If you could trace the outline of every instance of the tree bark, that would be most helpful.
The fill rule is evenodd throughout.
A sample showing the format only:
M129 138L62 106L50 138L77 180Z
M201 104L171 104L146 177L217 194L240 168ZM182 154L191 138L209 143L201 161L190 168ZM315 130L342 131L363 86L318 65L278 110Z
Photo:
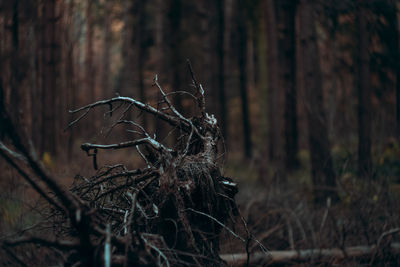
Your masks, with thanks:
M220 26L213 23L213 19L217 5L219 5L218 1L202 0L204 1L196 1L196 6L198 17L198 22L200 26L200 31L198 35L199 37L201 60L199 65L202 71L200 75L205 92L209 100L206 107L209 112L218 116L218 93L219 88L216 87L215 78L219 73L217 75L214 73L219 71L219 56L220 58L219 49L219 41L220 43L219 28L217 35L215 30ZM221 18L218 17L218 23ZM216 38L218 42L215 42Z
M74 23L70 23L69 29L66 29L67 33L66 58L66 66L65 71L67 96L68 110L77 105L77 98L75 78L75 70L74 65L75 67L74 54L75 47L74 36ZM68 145L67 152L67 156L68 160L72 161L73 146L75 134L75 129L70 127L69 134L67 144ZM74 22L74 1L70 1L68 8L68 21Z
M169 27L168 32L170 36L169 48L171 55L170 60L172 68L171 79L172 91L177 91L181 90L181 74L182 58L181 51L182 35L181 31L182 17L182 0L170 0L169 7L168 17L169 21ZM182 97L178 94L174 94L173 98L174 106L179 112L183 113ZM175 130L175 139L180 135L179 130Z
M264 1L264 8L266 16L267 42L268 78L268 101L267 105L268 113L268 154L269 162L276 163L278 160L281 147L279 120L280 108L279 85L278 44L277 21L276 23L275 0Z
M14 119L19 126L23 118L23 107L21 106L20 99L22 95L21 81L25 75L24 71L20 67L20 52L19 48L20 44L20 38L19 34L20 28L19 16L20 2L19 0L12 0L12 23L11 27L12 43L11 63L10 67L11 71L11 78L10 80L11 84L10 107L12 111L13 121Z
M161 75L167 73L166 68L165 62L167 57L164 55L166 51L166 47L164 37L164 32L165 28L164 25L166 21L165 16L166 15L164 10L166 6L164 0L155 0L156 5L158 8L156 9L155 20L156 20L155 27L154 37L155 41L155 51L154 55L155 59L155 73L162 82L166 78ZM158 118L154 119L155 125L155 132L157 137L161 140L163 140L167 134L168 130L167 130L169 126L163 122ZM159 101L163 98L160 92L157 92L157 101Z
M59 62L59 45L56 33L57 29L56 24L57 20L56 11L56 0L45 0L43 6L43 28L42 37L43 53L42 64L43 68L41 73L42 77L43 88L42 90L44 105L42 116L43 116L42 133L42 141L43 147L42 151L50 153L54 156L56 153L57 148L56 109L56 97L57 83L59 75L59 70L58 66Z
M308 101L305 105L308 125L310 154L312 173L312 177L314 196L314 200L316 204L324 203L329 196L333 201L337 200L336 181L332 158L330 152L330 144L328 136L325 113L323 105L322 84L322 77L319 60L319 56L316 31L315 26L314 8L315 0L301 0L302 5L300 14L301 44L301 49L304 65L304 69L303 73L304 77L305 95Z
M220 124L225 141L228 139L228 130L227 125L229 125L227 119L228 118L227 113L226 99L225 84L225 59L226 35L229 35L229 32L226 32L225 23L225 0L217 0L218 24L218 35L217 42L218 64L218 88L219 110L219 114Z
M282 85L285 95L284 120L285 151L284 160L286 169L291 171L299 167L299 162L297 157L298 151L298 140L297 117L297 101L296 78L296 56L295 29L296 1L288 0L276 1L278 2L278 22L279 36L278 41L280 49L279 52L279 59L280 74Z
M113 0L105 1L104 20L104 44L103 53L102 84L102 94L105 99L112 96L110 80L111 74L110 64L111 64L111 56L112 34L111 28L112 20L111 16Z
M120 73L120 77L117 86L117 92L122 95L133 96L132 91L133 86L134 88L134 72L135 74L134 65L135 59L132 47L134 47L133 38L133 32L132 25L134 25L134 20L133 16L134 12L134 0L128 0L123 3L124 11L123 17L124 25L122 34L123 36L123 40L121 52L122 56L122 65Z
M251 132L250 119L248 101L248 95L247 88L248 84L247 77L247 43L248 39L247 24L247 20L245 12L245 7L242 1L239 1L239 19L238 23L239 41L238 61L239 69L239 82L241 101L242 116L243 128L243 136L244 150L245 156L248 160L252 155Z
M360 246L348 247L344 249L339 248L323 249L290 250L284 251L269 251L265 253L260 252L252 253L250 256L250 263L254 266L261 266L277 264L286 264L289 262L299 262L297 263L314 261L318 259L322 261L326 261L334 259L337 260L344 260L350 258L354 260L357 259L371 259L378 251L376 245L372 246ZM247 260L247 254L243 253L236 254L226 254L220 255L222 259L228 262L229 266L243 266ZM400 243L391 243L389 250L394 255L398 255L400 252Z
M147 101L147 97L145 92L144 77L144 67L146 59L147 48L146 39L147 38L146 33L146 16L145 1L138 1L134 3L135 7L135 13L134 17L136 17L133 27L136 31L134 30L136 45L135 44L136 49L137 75L137 80L140 100L144 103L148 102ZM147 118L146 114L142 114L142 124L145 129L147 128Z
M94 57L93 42L94 32L93 9L93 0L87 0L86 13L86 31L85 64L85 71L86 91L89 98L85 102L88 100L91 101L95 101L96 97L95 86L95 73L93 57ZM86 130L89 135L93 135L97 124L93 116L89 121L90 122Z
M356 61L358 66L357 86L358 90L358 139L358 166L359 176L363 178L371 177L372 173L371 148L371 115L370 111L371 107L371 102L370 73L370 61L368 48L369 46L369 39L367 25L367 11L363 1L358 1L359 5L357 13L358 45L358 56Z
M397 1L393 1L392 3L393 11L392 19L393 21L392 25L394 25L394 39L393 37L395 56L395 64L394 64L396 79L395 91L396 101L395 114L396 112L396 131L399 142L400 140L400 43L399 39L400 37L400 33L398 17L397 12L398 14Z

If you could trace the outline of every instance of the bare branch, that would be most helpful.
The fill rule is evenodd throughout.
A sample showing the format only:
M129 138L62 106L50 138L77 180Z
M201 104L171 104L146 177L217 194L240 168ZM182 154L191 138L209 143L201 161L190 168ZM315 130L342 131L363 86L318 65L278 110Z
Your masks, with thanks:
M25 237L18 239L14 240L10 240L4 241L4 244L10 246L16 246L26 244L38 244L49 247L53 247L61 249L77 249L79 246L79 242L75 241L75 242L71 241L67 241L63 240L64 241L56 240L49 240L39 237Z
M199 107L203 117L205 116L205 103L204 90L201 84L200 85L195 77L191 64L189 60L187 60L188 67L192 78L192 81L194 85L197 90L197 94L198 104Z
M173 150L169 148L166 147L160 143L149 137L145 137L147 138L138 139L133 141L122 142L118 144L111 144L107 145L95 144L85 143L81 145L81 149L87 152L92 149L105 149L103 150L112 149L120 149L130 147L134 147L138 145L147 144L149 145L159 152L166 151L171 153Z
M184 130L188 131L190 129L190 125L186 121L182 121L175 117L160 111L153 107L147 104L145 104L132 98L119 96L106 100L102 100L82 107L74 110L68 111L73 114L84 110L85 112L84 117L90 109L100 106L107 105L111 104L115 102L123 102L127 103L132 104L138 108L153 115L158 117L173 126L180 127ZM71 126L80 120L80 117L79 120L75 120L70 124Z

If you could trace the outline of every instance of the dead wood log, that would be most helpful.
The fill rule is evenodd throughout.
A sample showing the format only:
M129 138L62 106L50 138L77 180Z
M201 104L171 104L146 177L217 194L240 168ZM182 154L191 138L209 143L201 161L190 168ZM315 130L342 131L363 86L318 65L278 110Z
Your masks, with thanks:
M250 264L256 266L266 266L276 264L282 264L292 262L307 262L313 260L328 261L333 259L336 261L347 259L361 260L359 259L371 259L378 251L376 244L372 246L358 246L348 247L343 250L338 248L326 249L312 249L298 250L276 251L269 251L265 253L261 252L252 253L250 259ZM247 257L247 253L239 253L235 254L224 254L220 257L227 262L229 266L242 266L246 263ZM400 256L400 243L392 243L390 246L390 254Z

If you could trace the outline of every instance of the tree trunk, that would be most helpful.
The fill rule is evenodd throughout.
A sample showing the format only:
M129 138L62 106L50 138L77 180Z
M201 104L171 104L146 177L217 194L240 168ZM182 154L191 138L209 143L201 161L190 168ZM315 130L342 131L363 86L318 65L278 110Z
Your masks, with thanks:
M86 13L86 36L85 59L85 65L86 71L85 69L86 78L85 76L86 84L86 91L89 98L84 102L95 101L96 97L95 88L95 73L93 61L93 38L94 32L93 9L93 0L87 0ZM97 119L95 121L93 116L89 121L88 127L86 130L89 135L93 135L95 131L96 123Z
M198 22L200 26L199 37L201 61L199 65L202 72L200 73L200 80L202 80L205 93L210 101L207 102L207 110L211 113L217 115L218 106L218 94L219 90L215 86L215 74L219 69L219 52L219 47L220 37L218 28L218 36L215 32L216 28L213 22L213 15L215 11L215 7L219 5L218 1L202 0L204 1L196 1L196 6L198 17ZM221 18L218 17L218 23ZM218 44L214 41L217 39Z
M337 200L335 172L334 171L332 158L330 154L330 145L326 123L326 118L323 105L322 84L322 77L319 60L319 56L316 31L315 26L314 8L315 0L301 0L302 5L300 15L301 50L304 64L304 76L305 96L309 103L305 103L308 122L309 138L310 154L312 173L312 177L314 196L314 200L316 204L324 203L329 196L333 201Z
M182 58L181 51L182 35L181 31L182 9L182 0L170 0L169 12L168 16L169 22L169 27L168 32L170 36L169 47L171 54L170 60L172 68L172 79L171 83L172 87L172 91L177 91L181 90L181 72ZM183 113L182 97L178 94L174 94L173 100L175 107L179 112ZM178 137L180 134L177 128L175 132L175 137Z
M400 141L400 44L399 40L400 36L400 31L399 27L398 14L397 1L392 1L393 7L393 13L392 17L393 23L392 22L394 32L393 45L395 56L395 61L394 65L396 78L395 92L396 100L395 114L396 118L396 132L398 140Z
M112 36L111 25L112 21L111 16L111 10L113 2L112 0L107 0L109 1L105 1L104 22L104 36L103 65L102 74L103 72L102 79L102 93L103 97L107 98L112 96L110 80L111 75L110 68L111 61L110 60L111 54Z
M70 23L69 29L66 29L67 33L66 58L66 66L65 70L67 97L68 109L71 109L76 106L77 103L76 98L77 100L76 90L74 60L74 53L75 43L73 38L74 34L74 26L73 28L74 23ZM68 160L72 161L73 146L75 134L75 129L70 127L69 134L67 144L68 145L67 152L67 156ZM73 22L74 18L74 1L70 1L68 8L68 20Z
M164 12L165 4L165 0L155 0L155 4L158 8L156 9L155 20L156 21L155 26L154 38L155 40L155 70L156 74L162 82L164 78L161 74L166 73L165 69L164 58L166 58L164 54L166 49L164 38L165 10ZM169 126L160 119L156 117L154 121L155 123L155 132L157 137L161 140L163 140L167 134L168 130L167 130ZM160 92L157 92L157 101L160 101L162 97Z
M146 35L146 16L145 1L138 1L133 5L136 5L135 9L135 13L134 17L136 17L133 27L136 31L134 30L136 45L135 44L136 49L137 67L137 79L140 99L143 103L147 103L147 97L145 92L144 77L144 67L146 59L147 46L146 41L147 36ZM142 114L142 124L145 129L147 128L147 118L146 114Z
M241 101L242 116L243 128L243 137L245 157L248 159L252 156L251 132L250 119L248 102L247 81L247 43L248 39L247 24L247 19L245 13L245 7L241 0L239 2L239 19L238 23L239 45L238 57L239 73L239 82Z
M218 24L218 35L217 42L218 64L218 88L219 110L219 114L220 124L222 131L224 139L227 140L228 138L228 130L227 126L228 124L227 117L228 119L227 112L226 100L225 85L225 53L226 53L225 49L226 45L225 40L227 39L225 35L229 35L229 32L226 32L225 23L225 0L217 0Z
M350 258L355 261L360 260L371 260L378 255L379 249L375 244L371 246L357 246L341 248L335 248L325 249L317 248L300 250L268 251L267 253L261 252L256 252L251 254L250 261L251 266L285 266L288 262L292 263L299 263L299 265L306 264L308 267L311 263L320 262L322 266L328 262L332 262L333 258L337 263L341 260L345 260ZM238 253L236 254L221 254L221 258L228 262L228 266L243 266L247 260L247 254L243 253ZM400 243L390 243L388 249L395 257L399 257L400 251Z
M57 83L59 75L58 67L59 53L59 47L58 40L56 37L56 33L57 29L56 24L57 19L56 12L56 0L45 0L43 6L43 30L42 35L43 41L43 54L42 63L43 67L42 71L43 87L42 89L44 105L43 111L42 140L43 147L42 151L50 153L54 156L56 153L57 144L56 113L56 97Z
M267 42L268 72L268 101L267 105L268 113L268 154L269 162L273 163L277 161L279 152L281 148L280 144L279 117L280 103L279 98L279 80L278 49L278 39L276 18L275 9L275 0L268 0L264 2L264 8L266 16Z
M398 12L397 6L395 1L393 5L393 22L395 34L394 39L394 50L396 54L395 58L396 58L395 64L396 84L395 90L396 100L396 108L395 106L396 112L396 131L399 142L400 140L400 46L399 42L400 34L399 23L397 14Z
M371 117L370 113L371 105L371 91L369 79L370 79L370 64L368 47L369 41L367 25L367 11L362 1L359 1L359 8L357 12L358 43L358 55L357 59L358 71L357 83L358 93L358 139L358 166L359 176L364 178L371 177L372 173L371 148Z
M298 151L297 111L296 69L296 56L295 49L296 45L295 40L295 28L296 2L291 0L277 1L278 5L279 37L278 41L280 49L280 58L279 63L281 80L283 89L285 93L284 124L285 146L285 157L284 155L285 166L287 170L291 171L299 167L299 162L297 157Z
M134 0L128 0L123 3L124 10L123 19L124 22L122 47L121 51L122 57L122 65L120 73L120 77L117 86L117 93L129 96L133 96L132 91L134 83L134 64L135 60L134 55L132 47L134 47L133 38L133 32L132 25L134 25L134 20L133 16L134 12Z
M32 3L31 18L29 34L29 44L31 56L30 61L31 75L31 83L30 98L31 104L30 109L32 125L31 128L31 134L33 143L36 148L40 151L41 147L41 136L42 122L41 117L43 106L41 103L43 103L43 99L41 99L40 76L40 67L39 69L41 49L40 44L40 31L39 26L40 26L38 14L38 1L34 0Z
M25 74L20 68L20 59L19 54L20 38L19 34L20 26L19 18L20 0L12 0L12 22L11 29L12 41L11 66L10 65L11 73L11 86L10 109L12 110L11 114L18 125L20 124L23 118L23 107L21 106L20 99L22 95L21 80L24 78Z

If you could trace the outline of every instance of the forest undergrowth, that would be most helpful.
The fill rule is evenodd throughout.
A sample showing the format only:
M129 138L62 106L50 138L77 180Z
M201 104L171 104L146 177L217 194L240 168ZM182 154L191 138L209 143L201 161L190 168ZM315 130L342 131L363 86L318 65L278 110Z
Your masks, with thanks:
M270 251L302 250L313 248L327 249L332 248L343 248L357 246L369 246L380 243L380 249L373 252L373 260L370 255L363 257L339 259L335 257L321 259L315 258L301 261L297 259L284 261L284 266L395 266L399 264L398 255L390 253L389 245L400 241L398 233L400 217L400 188L394 180L394 172L384 185L379 178L374 182L365 182L356 177L349 166L341 173L338 179L341 191L339 203L327 203L317 208L313 205L311 188L306 163L308 159L303 159L302 168L289 176L287 184L260 181L256 163L242 164L238 158L230 157L227 161L224 171L228 177L235 173L240 189L236 199L240 211L247 223L249 231ZM45 204L39 198L37 194L18 178L16 172L9 166L3 164L2 189L0 206L1 218L1 240L22 234L23 229L34 227L42 218L39 212ZM77 173L94 173L92 162L77 149L74 161L65 168L65 161L54 160L49 167L52 173L60 174L62 183L69 186L73 181L72 177ZM221 240L221 254L228 255L247 252L245 246L227 231L223 230ZM39 257L30 249L24 251L40 265L44 264L54 256L44 254ZM113 153L110 159L106 153L101 160L105 162L111 161L124 162L129 153ZM231 227L240 236L246 237L246 231L240 221ZM380 161L390 165L381 165L380 168L384 170L391 168L395 159L392 158ZM249 246L251 253L259 253L260 249L257 243L253 241ZM36 234L48 233L48 229L33 228ZM386 234L392 229L398 229L394 233ZM344 159L336 158L337 162ZM391 154L386 151L383 155ZM141 164L138 158L136 163ZM235 266L232 262L228 261L231 265Z

